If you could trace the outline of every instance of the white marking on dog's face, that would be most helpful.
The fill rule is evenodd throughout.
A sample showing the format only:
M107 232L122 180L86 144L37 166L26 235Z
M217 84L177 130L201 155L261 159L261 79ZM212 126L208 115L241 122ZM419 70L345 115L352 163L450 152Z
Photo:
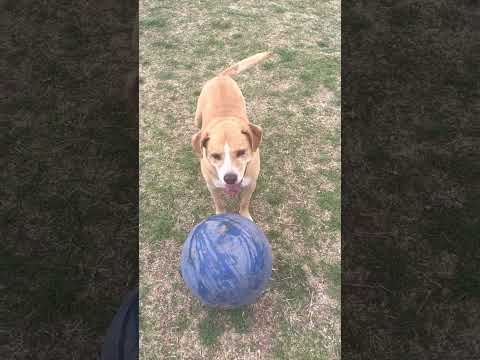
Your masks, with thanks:
M224 148L224 152L223 161L222 165L218 168L217 169L218 177L223 181L224 176L228 173L232 173L232 164L230 156L230 149L229 145L225 142Z
M238 155L238 151L234 151L233 155L230 147L228 143L225 143L223 149L223 153L213 153L208 156L209 162L215 167L218 179L214 181L215 186L222 188L226 186L224 179L225 175L230 174L235 174L237 178L236 184L240 183L244 174L246 163L248 162L247 153ZM236 159L233 159L232 156L236 156Z
M213 182L215 187L220 188L225 188L226 184L222 181L218 180L220 179L215 179Z
M208 141L205 152L205 156L210 165L215 169L214 172L216 176L216 179L212 181L213 185L218 188L223 188L228 187L224 179L227 174L232 174L236 175L236 185L240 184L244 184L242 180L245 173L247 164L251 159L251 152L249 145L248 138L239 131L239 136L232 136L229 142L225 138L225 131L223 132L211 132L209 141Z
M223 161L222 163L215 166L216 168L219 181L224 185L225 185L224 178L226 174L233 174L237 175L237 183L241 180L242 174L240 174L237 168L233 165L230 153L230 148L228 144L229 143L225 143L224 148Z

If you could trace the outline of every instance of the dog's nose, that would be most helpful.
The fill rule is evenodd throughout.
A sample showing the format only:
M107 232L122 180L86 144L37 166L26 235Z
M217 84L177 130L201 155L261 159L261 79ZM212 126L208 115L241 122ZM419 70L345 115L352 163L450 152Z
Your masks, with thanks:
M230 185L235 184L237 180L237 175L235 174L229 173L224 176L224 182Z

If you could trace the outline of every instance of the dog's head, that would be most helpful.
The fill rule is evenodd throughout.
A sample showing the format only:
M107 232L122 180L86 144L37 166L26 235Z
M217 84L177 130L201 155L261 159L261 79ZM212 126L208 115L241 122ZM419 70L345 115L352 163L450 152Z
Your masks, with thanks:
M240 184L243 179L247 164L252 158L253 154L258 150L262 137L262 131L260 127L246 122L235 120L231 121L227 119L219 122L208 128L197 132L192 138L192 144L195 151L199 158L205 158L211 166L215 167L220 185L228 187Z

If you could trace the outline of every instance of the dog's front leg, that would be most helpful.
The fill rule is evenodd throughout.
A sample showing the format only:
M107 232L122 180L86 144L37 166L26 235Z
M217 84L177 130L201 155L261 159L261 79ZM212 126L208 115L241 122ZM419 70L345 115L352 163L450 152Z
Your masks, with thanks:
M253 221L249 211L250 202L252 195L255 190L256 186L256 182L253 182L243 189L240 195L240 207L239 214Z
M207 186L210 192L214 202L216 215L221 214L222 214L226 212L225 206L225 202L223 196L223 190L218 188L211 185L209 185Z

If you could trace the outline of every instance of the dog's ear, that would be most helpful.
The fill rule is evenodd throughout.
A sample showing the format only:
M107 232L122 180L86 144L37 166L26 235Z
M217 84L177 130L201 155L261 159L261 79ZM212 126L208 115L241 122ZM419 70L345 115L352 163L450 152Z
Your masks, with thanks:
M201 159L203 156L203 147L205 147L207 142L209 138L207 134L202 131L199 131L193 135L192 138L192 146L197 156Z
M250 123L249 125L248 123L248 130L243 130L242 132L248 136L251 146L253 152L255 152L258 148L261 142L262 138L262 129L258 126Z

